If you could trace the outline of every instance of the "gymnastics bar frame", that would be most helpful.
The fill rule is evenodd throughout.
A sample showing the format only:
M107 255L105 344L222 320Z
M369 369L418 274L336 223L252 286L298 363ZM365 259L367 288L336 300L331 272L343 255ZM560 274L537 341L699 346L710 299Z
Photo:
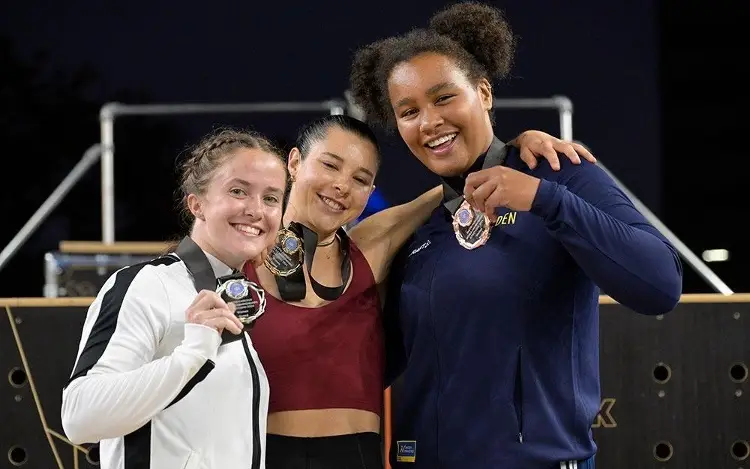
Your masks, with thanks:
M318 102L266 102L244 103L217 103L195 104L189 103L133 105L114 102L107 103L102 106L99 113L100 127L100 142L88 148L81 159L57 187L48 197L0 253L0 271L21 247L87 172L90 167L101 160L101 181L102 245L113 246L115 239L114 194L114 124L117 117L128 116L182 115L197 114L272 113L299 112L328 112L333 115L346 113L346 102L341 98Z
M248 113L311 112L326 111L333 115L347 113L364 121L363 111L352 102L351 93L347 89L344 100L332 100L317 102L279 102L200 104L189 103L130 105L114 102L105 104L100 110L100 144L89 147L80 161L0 253L0 269L38 227L93 164L101 157L101 186L102 240L104 245L111 245L115 243L114 190L115 119L120 116L129 116ZM686 262L708 283L719 293L730 295L734 292L672 232L620 181L599 160L598 165L616 182L637 208L675 247ZM559 113L560 135L563 140L573 141L573 104L569 98L560 95L549 98L494 98L494 109L554 109Z
M684 243L634 194L597 158L597 165L607 173L633 203L637 210L670 241L681 256L715 291L724 295L731 295L735 293ZM575 141L573 137L573 103L567 96L557 95L548 98L494 98L493 109L549 109L556 110L559 116L560 136L561 140ZM347 90L345 94L350 110L350 114L364 121L365 119L364 112L353 101L351 92Z
M101 185L102 239L103 244L113 244L115 240L115 214L114 164L115 142L115 121L117 117L126 116L148 116L167 115L261 113L316 112L328 112L332 115L345 114L346 104L343 100L329 100L318 102L261 102L257 103L193 104L188 103L131 105L113 102L105 104L100 111Z

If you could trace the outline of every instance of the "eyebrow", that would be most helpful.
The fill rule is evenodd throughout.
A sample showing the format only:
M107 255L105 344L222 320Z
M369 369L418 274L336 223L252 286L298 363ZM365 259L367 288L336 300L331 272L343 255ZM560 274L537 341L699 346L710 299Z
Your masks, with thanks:
M229 181L229 185L237 184L241 185L245 187L252 187L252 183L240 178L234 177ZM272 186L268 186L265 190L277 193L283 193L284 189Z
M336 154L327 151L323 151L322 154L333 158L343 163L346 160L340 156ZM373 173L369 170L363 167L360 167L359 170L367 174L371 177L373 178L375 177Z
M431 87L427 91L426 95L433 95L438 93L446 88L451 88L457 86L451 82L442 82ZM397 102L395 107L398 108L413 101L413 98L407 97Z

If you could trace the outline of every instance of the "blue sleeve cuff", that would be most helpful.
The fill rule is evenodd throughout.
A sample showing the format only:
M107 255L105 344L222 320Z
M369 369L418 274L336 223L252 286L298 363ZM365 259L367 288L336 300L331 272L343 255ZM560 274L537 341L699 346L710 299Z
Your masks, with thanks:
M565 188L556 182L541 179L538 189L531 207L530 212L547 220L555 216L559 208Z

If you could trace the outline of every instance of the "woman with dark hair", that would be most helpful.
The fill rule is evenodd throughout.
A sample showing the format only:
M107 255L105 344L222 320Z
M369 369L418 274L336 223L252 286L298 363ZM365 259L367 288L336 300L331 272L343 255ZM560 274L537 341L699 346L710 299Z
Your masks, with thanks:
M384 282L393 256L404 242L438 205L443 195L440 187L430 190L412 202L384 210L362 221L347 233L342 227L360 216L374 187L380 156L375 136L366 124L348 116L329 116L310 123L301 133L288 158L288 167L292 182L282 227L275 245L263 260L244 269L248 278L261 284L267 293L268 313L257 321L252 332L252 338L268 376L271 390L269 406L267 464L269 469L364 468L382 468L380 428L383 405L385 355L378 287ZM540 132L529 132L518 137L518 145L525 151L541 153L550 145L570 149L569 145Z
M389 366L396 366L401 353L401 380L394 396L392 466L398 468L510 468L539 469L593 467L596 448L590 430L600 403L598 359L598 301L600 289L636 312L655 316L672 310L681 296L682 269L677 253L664 237L648 223L606 173L588 161L576 166L563 159L559 172L544 161L532 168L522 162L518 150L495 137L491 115L493 97L491 81L509 74L516 41L500 10L480 3L458 3L432 16L428 27L373 43L357 51L351 72L351 87L356 103L363 108L367 121L395 128L415 157L443 181L443 201L404 246L403 256L394 262L385 315L388 324Z

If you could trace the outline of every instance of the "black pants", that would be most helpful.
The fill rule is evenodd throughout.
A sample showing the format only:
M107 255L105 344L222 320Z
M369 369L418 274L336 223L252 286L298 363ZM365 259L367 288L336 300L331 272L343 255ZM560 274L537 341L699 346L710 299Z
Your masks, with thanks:
M266 469L384 469L380 434L374 433L360 433L338 436L309 438L284 436L268 434L267 439Z

